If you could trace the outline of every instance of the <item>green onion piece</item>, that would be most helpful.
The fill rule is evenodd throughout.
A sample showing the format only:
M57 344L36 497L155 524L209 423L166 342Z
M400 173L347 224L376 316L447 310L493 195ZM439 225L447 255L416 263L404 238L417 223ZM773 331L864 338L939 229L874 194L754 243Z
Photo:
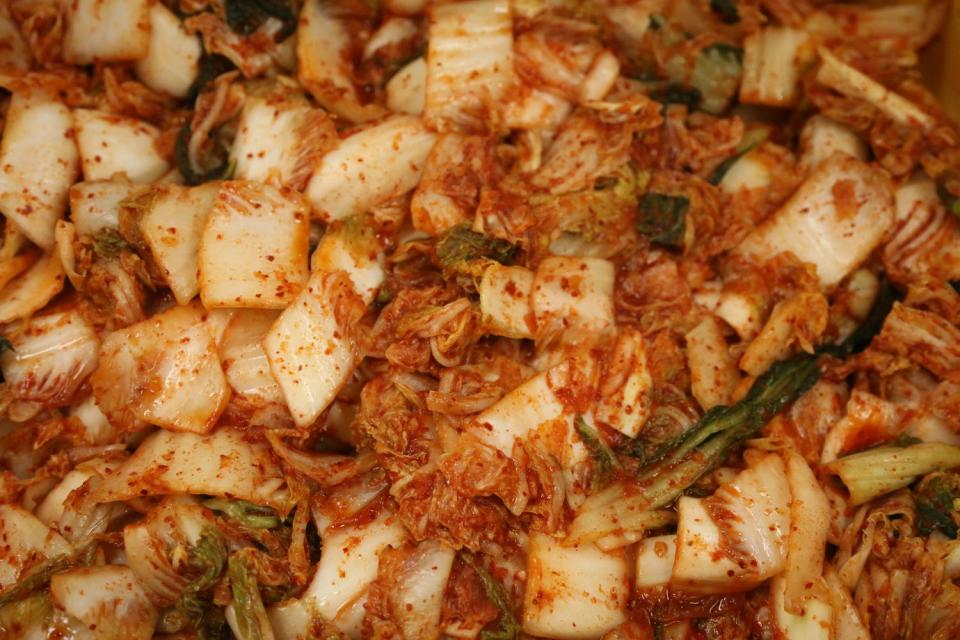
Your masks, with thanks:
M640 199L636 225L637 231L646 236L653 242L670 247L677 248L683 248L686 226L685 217L691 203L686 196L655 193L647 193Z
M487 596L500 612L495 624L497 629L484 629L479 636L480 640L516 640L520 638L522 630L501 584L486 571L473 555L465 552L462 557L476 572Z
M258 505L242 500L229 500L221 498L214 498L205 501L203 505L209 509L220 512L229 518L249 528L260 529L269 529L281 525L281 520L272 508Z
M595 427L586 422L582 416L578 415L575 419L575 429L595 462L594 482L595 488L600 488L608 482L615 471L621 466L613 450L609 447Z

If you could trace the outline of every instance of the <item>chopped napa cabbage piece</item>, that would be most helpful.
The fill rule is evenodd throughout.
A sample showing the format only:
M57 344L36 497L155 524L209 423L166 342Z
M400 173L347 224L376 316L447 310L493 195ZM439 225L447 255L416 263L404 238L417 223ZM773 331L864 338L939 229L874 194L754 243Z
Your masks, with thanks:
M266 444L248 442L240 431L225 427L208 434L159 430L149 435L129 457L94 490L93 497L100 502L125 500L147 495L201 494L247 500L252 503L271 506L284 513L292 507L281 469Z
M29 251L20 251L27 247L28 240L14 224L5 224L2 232L3 240L0 249L0 288L5 285L14 277L34 263L37 257L36 253Z
M64 6L66 27L63 38L63 60L70 64L84 65L101 62L115 62L139 60L147 55L150 35L150 0L74 0Z
M778 636L786 640L830 640L835 637L833 633L834 625L834 610L829 598L822 598L812 593L809 598L805 600L801 612L789 612L785 605L785 589L786 581L781 575L773 579L770 585L772 617ZM815 586L821 579L817 576Z
M884 261L912 275L924 274L945 280L960 280L960 225L955 217L950 214L939 197L937 184L922 173L918 173L896 190L896 224L884 249Z
M386 512L367 524L335 526L322 532L323 552L310 586L300 599L283 603L268 612L275 633L281 638L307 637L311 617L318 616L351 638L359 638L367 590L378 574L380 552L389 546L399 547L407 536L398 518Z
M216 343L209 324L201 323L183 331L173 344L168 343L162 356L154 362L153 374L163 381L148 400L141 395L140 417L147 422L171 429L206 433L211 429L224 409L229 396L229 389L217 356Z
M35 510L35 514L46 526L55 527L60 519L64 514L70 494L75 490L85 485L90 480L99 476L105 466L96 461L82 464L67 473L61 480L44 498Z
M672 583L683 590L698 592L732 592L748 590L770 577L778 574L785 568L787 553L787 539L790 529L790 489L784 464L777 454L769 454L755 465L739 473L731 483L720 487L714 495L705 499L682 497L678 503L677 552Z
M747 104L756 104L781 107L793 105L797 100L804 50L810 41L810 36L804 31L790 27L780 26L768 26L751 34L744 40L743 72L740 90L740 102Z
M593 61L579 89L579 100L583 103L595 102L603 99L614 86L620 74L620 65L616 56L610 50L603 50Z
M352 122L365 122L384 115L383 108L375 104L363 104L353 81L353 70L350 64L350 36L344 23L333 15L330 6L322 0L306 0L300 13L296 37L297 41L298 80L313 96L321 106Z
M776 362L786 359L793 352L795 342L808 353L813 351L814 343L827 327L829 310L826 298L819 292L803 292L795 295L777 304L758 334L747 347L739 361L739 367L752 376L760 376Z
M79 290L83 287L83 279L77 271L77 256L76 245L78 239L75 226L65 220L60 220L56 222L55 233L56 245L53 251L58 257L66 277L75 288ZM18 255L15 259L0 262L0 289L15 276L20 274L33 260L33 254L27 253Z
M350 277L356 291L367 305L371 304L385 278L384 263L384 250L373 229L362 215L344 220L342 225L333 225L328 228L311 257L311 270L324 272L343 271Z
M440 624L444 594L457 551L436 540L425 540L418 545L405 560L403 565L404 569L398 577L395 592L391 594L390 604L397 617L401 622L404 640L438 640L441 636Z
M936 442L960 446L960 434L952 430L948 421L936 416L921 412L917 414L906 414L904 434L924 442Z
M718 185L725 191L729 193L736 193L742 190L748 191L767 187L771 182L771 174L772 162L759 152L753 153L770 135L770 130L766 127L757 127L746 131L730 156L718 164L709 175L707 179L710 184Z
M91 394L81 402L73 404L69 411L69 417L76 420L81 428L85 440L94 445L107 444L114 440L115 430L109 421L97 405L95 397Z
M740 378L735 359L731 355L720 324L712 315L707 315L699 324L686 334L687 361L690 372L692 394L703 410L707 410L719 405L727 405L731 403Z
M616 178L614 185L628 190L647 178L643 175L637 175L627 167L627 149L622 140L611 139L602 122L576 113L565 121L543 156L542 163L529 180L535 186L547 190L554 195L569 194L576 191L594 188L598 180L612 176ZM607 189L608 194L615 197L624 195L622 189ZM636 192L630 193L631 199L636 197Z
M885 48L887 41L899 49L905 44L916 49L923 46L937 31L944 17L945 2L923 2L919 3L898 3L886 5L831 5L810 13L803 23L803 30L820 37L867 39L880 48Z
M637 545L636 556L635 585L640 589L646 589L667 586L672 576L672 571L676 553L676 535L661 535L645 538Z
M230 391L220 364L213 326L207 322L203 310L197 304L172 308L151 318L110 333L101 347L99 366L90 379L99 406L115 425L131 429L141 420L170 429L205 433L211 429L226 406Z
M699 290L694 291L692 298L696 305L703 311L715 313L720 302L720 296L722 289L722 284L719 279L715 279L704 282Z
M610 360L607 364L608 371L615 371L622 376L617 387L606 382L601 384L600 393L601 397L594 411L594 418L630 438L638 437L650 414L652 401L651 394L653 383L644 340L641 332L628 328L620 329Z
M865 162L868 157L866 144L859 136L846 126L821 114L817 114L811 117L803 127L800 137L800 144L802 151L800 161L800 166L809 171L836 153L844 153Z
M92 633L93 640L118 640L122 638L133 640L148 640L152 637L160 614L150 601L129 567L118 565L103 565L72 569L52 576L50 584L51 598L57 607L82 622Z
M428 3L428 0L383 0L383 5L392 13L399 15L406 15L411 16L423 12Z
M791 495L791 528L789 533L786 566L782 577L784 584L781 605L789 614L806 617L809 613L813 594L809 586L819 582L822 574L828 534L831 522L830 504L813 471L803 457L789 448L782 453L784 459Z
M36 263L39 256L34 252L28 251L4 260L0 260L0 292L12 281L19 276ZM60 248L61 244L60 235L70 235L62 231L58 231L57 240L57 245L55 251L60 257L62 265L64 262L64 254ZM58 230L62 224L70 224L59 220L58 225ZM65 232L69 232L68 226Z
M930 224L932 220L942 217L945 208L939 196L936 182L922 173L917 173L896 190L896 222L899 228L894 232L888 246L887 251L905 248L903 245L915 244L917 235L923 236L928 232L920 233L924 226Z
M447 132L438 137L427 159L421 179L414 192L410 206L412 223L415 228L434 236L440 236L456 225L468 221L473 215L479 196L479 185L472 184L471 173L482 174L489 160L489 147L483 138Z
M890 184L883 174L854 158L838 154L817 166L783 206L748 235L735 251L743 256L766 260L785 252L793 252L801 261L815 264L821 286L830 287L837 284L863 262L880 243L894 220L893 192Z
M515 441L529 438L542 426L563 420L569 423L568 430L573 426L573 415L566 408L551 386L549 371L536 375L511 391L498 401L478 415L472 430L480 440L500 450L506 455L511 456ZM566 373L570 365L565 362L556 367Z
M504 125L511 129L535 130L540 129L554 130L560 126L570 113L572 109L570 102L551 93L530 87L519 87L504 98L503 111Z
M604 8L604 14L614 29L618 40L633 47L639 47L651 25L651 15L656 9L655 3L619 3Z
M746 130L731 155L717 165L706 179L711 184L718 185L726 191L734 193L742 189L750 190L767 186L771 180L768 166L770 162L764 162L764 157L757 153L752 153L770 137L770 129L766 125ZM736 170L736 165L741 163L747 166ZM733 178L727 175L734 171Z
M70 218L74 224L78 235L93 237L105 229L118 229L121 204L130 199L143 187L121 177L116 179L78 182L71 187L69 192Z
M0 291L0 324L24 318L43 308L51 299L63 289L65 273L57 251L52 251L39 259L25 272L6 284Z
M934 125L935 121L933 117L902 96L888 89L862 72L843 62L827 49L820 47L819 53L822 63L817 75L817 81L849 97L861 99L873 105L893 120L901 125L918 127L923 130L930 130Z
M288 406L296 424L303 426L312 424L334 399L341 388L347 382L359 360L358 347L353 338L353 325L362 316L366 306L345 274L316 272L307 286L283 312L263 340L263 347L269 361L272 373L283 391Z
M105 112L78 108L74 113L77 144L85 180L106 180L118 174L125 174L127 178L136 183L147 183L157 180L170 170L170 166L157 146L160 130L152 125L138 119L119 116Z
M78 175L79 165L79 154L72 134L73 118L69 109L63 104L36 91L30 94L14 92L6 114L0 151L0 164L4 169L0 174L0 213L14 224L30 240L45 249L51 249L55 243L54 232L56 221L62 217L66 206L69 189Z
M876 339L877 348L911 360L942 377L953 382L960 382L960 330L948 320L934 312L908 307L900 303L895 303Z
M30 51L20 32L18 25L4 12L0 12L0 68L7 68L22 71L27 71L31 63L31 56Z
M225 20L221 20L217 13L223 14L223 5L218 5L219 11L201 11L186 18L187 28L201 35L205 51L226 57L232 65L228 65L222 60L211 61L203 58L200 78L204 80L236 67L248 79L273 70L277 65L284 70L292 70L295 66L295 40L288 38L285 42L281 42L295 27L296 19L291 13L287 2L251 2L247 0L231 0ZM279 12L278 19L267 19ZM249 33L258 26L262 27L255 33ZM270 7L270 13L261 10ZM194 5L199 9L206 5Z
M128 564L152 601L161 606L171 606L181 597L192 579L177 568L182 559L177 555L197 549L203 535L216 527L214 515L184 495L165 499L143 519L123 528L124 553ZM217 564L218 558L210 558L211 563Z
M696 631L691 620L677 620L679 621L668 622L662 626L662 640L694 640Z
M907 234L908 238L917 233L917 223L927 222L930 217L930 210L936 210L945 209L944 204L939 196L937 183L922 173L917 173L896 190L896 221L902 225L903 230L898 230L893 239L891 244L897 244L900 235Z
M511 11L509 0L470 0L465 2L432 6L429 12L429 47L427 55L427 74L424 118L433 129L441 131L473 126L483 112L495 109L513 81L513 40Z
M648 500L641 494L630 494L622 484L612 486L600 494L594 494L581 505L563 543L566 547L594 543L602 550L611 550L625 547L641 539L646 530L660 528L674 524L677 518L673 512L664 510L650 510Z
M860 389L854 389L846 405L844 416L833 424L826 436L821 452L821 464L826 464L836 460L838 456L867 444L895 436L894 427L901 422L901 410L893 403ZM867 423L870 427L868 433L864 433ZM865 434L867 442L863 443Z
M944 560L944 576L951 580L955 580L960 574L960 543L955 541L949 546L949 550Z
M590 456L574 429L574 413L564 404L561 396L564 386L568 384L574 364L570 361L565 361L531 378L505 395L501 399L478 415L469 429L479 440L499 450L509 457L517 441L536 440L542 443L548 451L552 452L563 467L568 469Z
M113 470L117 464L106 459L94 459L83 463L78 469L93 472L80 487L66 495L60 504L56 505L59 514L53 526L81 553L91 552L91 547L116 519L127 512L122 504L108 503L101 504L91 500L90 496L102 481L102 476Z
M160 2L151 5L149 14L150 32L146 55L135 63L134 68L139 79L147 86L156 91L166 93L177 98L186 98L198 76L200 59L203 52L199 38L194 34L189 33L175 14Z
M386 105L393 112L418 116L423 113L426 97L427 62L422 56L410 62L399 70L388 82L386 86Z
M574 640L600 637L626 620L625 610L630 591L628 566L625 554L621 551L607 553L590 544L566 548L560 541L541 533L532 533L529 543L527 573L522 621L524 632L531 635Z
M331 118L322 110L311 107L306 101L269 96L263 97L251 96L246 99L230 154L235 178L301 189L309 178L319 158L340 141Z
M3 503L0 507L0 537L3 541L3 552L0 556L0 595L9 588L15 585L20 577L29 569L44 561L70 555L73 551L69 543L35 516L21 507Z
M960 467L960 447L939 443L920 443L903 447L892 445L878 447L836 459L824 466L825 470L839 476L849 492L851 505L856 506L866 503L876 497L910 485L919 477L935 471L942 471Z
M827 564L824 576L824 582L834 614L833 627L835 640L871 640L871 635L861 616L856 604L855 604L847 587L841 580L831 565Z
M360 513L366 507L374 505L374 501L389 486L385 477L375 471L370 471L375 464L367 463L363 465L369 473L365 471L337 484L337 499L318 503L312 513L316 527L321 534L335 523L342 523L345 519L353 522L352 518ZM276 446L276 437L267 437Z
M278 312L271 310L240 310L231 319L225 331L220 348L221 359L229 383L235 393L245 396L252 396L273 403L285 404L282 392L271 372L268 360L261 343L263 338L278 317Z
M534 317L532 312L531 299L535 276L534 272L519 266L509 266L493 263L485 269L479 286L480 310L485 330L491 334L513 338L532 338L534 334L533 327Z
M365 212L376 205L404 194L417 186L435 139L435 134L431 133L419 119L411 116L398 115L352 134L341 142L338 147L325 155L317 166L308 184L306 194L317 215L326 221L337 220ZM390 163L376 162L389 157Z
M385 19L364 44L362 56L365 59L371 59L382 51L389 51L389 48L398 46L417 37L418 31L417 24L412 20L406 18L393 16Z
M532 305L538 329L554 326L575 327L588 331L602 331L614 326L614 313L613 294L615 271L613 263L605 259L555 256L547 258L541 262L537 269L532 294Z
M757 190L767 188L772 182L772 169L762 156L754 153L746 153L734 162L724 174L719 184L720 188L727 193L737 193L743 190Z
M48 406L61 406L71 401L74 394L96 367L98 358L99 340L94 328L78 311L66 311L33 318L28 324L17 326L7 331L6 337L12 342L14 350L0 353L0 367L7 385L17 399L41 402Z
M716 316L724 321L744 340L752 339L759 331L762 325L765 314L762 299L739 291L726 290L720 293L715 312Z
M734 590L737 585L737 575L739 570L736 562L727 554L722 551L722 532L713 520L702 499L681 496L677 506L678 514L677 555L674 565L674 579L678 585L688 582L698 591L713 587L722 590L726 583ZM760 580L754 580L743 586L743 591L751 588Z
M222 183L204 226L199 248L199 279L201 300L206 307L284 308L289 305L308 279L309 211L296 193L262 184L238 181Z
M157 185L141 200L144 210L139 218L139 230L156 263L179 304L186 305L196 296L200 289L198 278L198 256L200 241L205 222L217 196L219 186L215 183L208 183L193 187L185 187L177 185Z

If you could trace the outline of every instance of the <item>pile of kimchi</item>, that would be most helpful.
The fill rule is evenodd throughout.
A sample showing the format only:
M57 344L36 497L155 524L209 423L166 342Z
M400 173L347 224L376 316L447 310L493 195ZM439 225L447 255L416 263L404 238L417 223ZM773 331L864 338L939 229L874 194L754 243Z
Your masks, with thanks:
M840 4L810 0L1 0L0 21L0 638L6 640L522 640L950 640L960 631L960 131L925 83L919 62L941 39L953 11L946 0Z

